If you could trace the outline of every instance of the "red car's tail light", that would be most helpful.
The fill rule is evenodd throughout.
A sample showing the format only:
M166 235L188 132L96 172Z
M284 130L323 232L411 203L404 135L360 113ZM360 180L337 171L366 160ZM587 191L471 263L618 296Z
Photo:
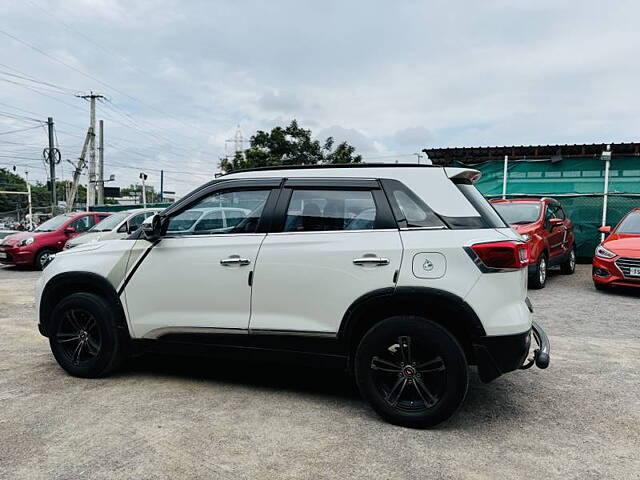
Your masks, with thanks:
M471 246L471 249L485 266L489 268L522 268L527 266L529 262L529 244L509 241L502 242L482 243Z

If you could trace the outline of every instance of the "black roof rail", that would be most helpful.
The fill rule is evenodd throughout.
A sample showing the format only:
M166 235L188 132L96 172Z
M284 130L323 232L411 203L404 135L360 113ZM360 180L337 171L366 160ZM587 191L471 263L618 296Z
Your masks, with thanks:
M408 163L355 163L353 164L324 164L302 165L284 165L260 167L241 169L232 171L225 175L248 172L259 171L286 170L291 170L320 169L343 168L371 168L412 167L437 168L444 168L439 165Z

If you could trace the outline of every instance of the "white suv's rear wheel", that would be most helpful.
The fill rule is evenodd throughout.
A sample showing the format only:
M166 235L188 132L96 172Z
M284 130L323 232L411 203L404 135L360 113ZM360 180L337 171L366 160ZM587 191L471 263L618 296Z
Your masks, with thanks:
M468 369L464 352L456 339L446 330L437 324L424 318L412 316L398 316L388 318L374 326L362 339L356 353L355 364L355 376L361 394L381 416L391 423L409 427L420 428L432 427L449 418L460 406L466 394L468 383Z

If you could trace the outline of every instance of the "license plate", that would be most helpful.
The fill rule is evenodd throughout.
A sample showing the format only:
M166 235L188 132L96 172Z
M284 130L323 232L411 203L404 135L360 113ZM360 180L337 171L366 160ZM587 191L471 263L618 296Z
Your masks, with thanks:
M630 270L629 275L632 276L639 276L640 278L640 267L631 267Z
M7 258L7 254L3 252L0 252L0 258L5 259Z

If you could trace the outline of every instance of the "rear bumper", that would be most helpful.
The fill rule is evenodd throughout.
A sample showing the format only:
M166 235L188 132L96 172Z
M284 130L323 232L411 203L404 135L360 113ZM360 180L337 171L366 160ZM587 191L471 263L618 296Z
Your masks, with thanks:
M528 368L535 364L539 368L546 369L550 362L550 344L546 333L536 322L532 322L532 328L520 334L510 335L481 337L474 342L473 346L480 379L484 382L489 382L505 373L522 368ZM532 334L538 347L534 352L534 359L525 364L530 348Z

